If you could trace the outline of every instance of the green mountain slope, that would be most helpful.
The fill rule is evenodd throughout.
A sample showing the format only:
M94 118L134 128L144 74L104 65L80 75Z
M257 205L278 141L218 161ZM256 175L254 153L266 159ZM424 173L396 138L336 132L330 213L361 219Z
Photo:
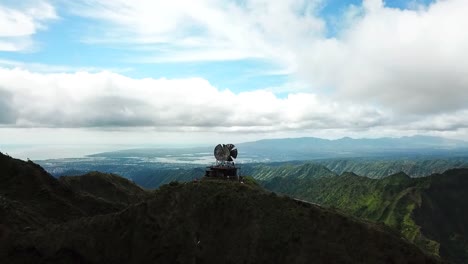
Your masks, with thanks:
M141 201L148 196L147 192L127 179L113 174L108 174L97 172L92 172L81 176L68 176L60 177L59 180L63 185L69 187L75 192L96 197L114 203L122 203L123 205L127 205Z
M258 180L267 180L276 177L292 177L302 179L300 178L331 177L337 175L331 171L323 165L315 163L301 163L297 164L291 163L269 163L267 164L253 164L243 165L241 171L243 175L248 175Z
M7 230L18 230L26 227L31 228L39 228L48 223L57 223L81 217L114 212L123 209L120 204L108 201L91 196L74 192L70 186L65 185L47 173L44 169L30 161L26 162L9 157L0 153L0 229Z
M301 162L293 163L289 162L287 163L250 164L243 164L239 165L241 169L240 171L242 175L248 175L253 177L258 180L266 180L280 175L283 177L296 177L300 178L307 177L329 177L337 175L323 165L315 163L305 163ZM199 178L205 174L204 168L193 168L189 169L163 169L147 171L140 173L134 173L131 177L134 182L143 187L149 189L157 188L162 185L167 184L173 181L178 181L189 182Z
M302 178L304 179L278 177L263 183L266 188L327 206L335 207L357 216L384 223L399 230L406 238L415 243L428 252L437 254L456 263L465 263L468 259L467 233L468 227L468 169L457 169L422 178L411 178L402 172L379 180L358 176L352 173L346 173L341 176L324 178Z
M371 178L382 178L402 171L412 177L421 177L436 173L441 173L452 168L468 168L468 158L426 159L372 159L335 159L315 161L300 161L265 163L260 163L240 164L242 175L248 175L263 181L276 177L290 177L299 178L322 177L329 177L340 175L345 172L353 172L359 175L365 175ZM199 168L169 169L146 169L132 170L127 176L139 185L145 188L153 189L173 181L191 181L199 177L204 174L204 170L201 165Z
M375 178L382 178L396 173L403 172L412 177L422 177L436 173L442 173L447 170L454 168L468 168L468 158L448 158L442 159L438 158L430 159L423 159L413 158L405 159L399 158L401 159L335 159L320 161L319 164L323 165L335 173L339 175L345 172L352 172L359 175L366 175L366 177Z
M447 256L456 263L466 263L468 259L468 170L449 170L442 174L433 175L430 179L430 185L421 195L421 206L414 211L414 221L421 226L421 232L426 233L431 236L431 239L441 242L440 252L441 256Z
M80 177L65 178L56 180L43 173L37 165L2 156L2 165L14 164L15 169L0 167L1 176L9 181L2 181L0 197L7 197L11 204L29 201L42 208L57 199L67 201L68 208L51 207L60 218L54 218L55 221L31 229L19 222L18 229L5 229L7 217L0 218L0 263L311 263L440 263L438 259L426 255L418 248L384 226L349 217L338 212L273 194L254 185L222 181L202 181L182 184L172 183L150 193L138 188L130 182L113 175L95 173ZM87 208L92 205L101 203L121 208L116 210L89 213L85 211L80 215L66 216L78 208ZM46 198L36 196L34 186L29 186L29 182L45 181L47 186L51 185ZM18 215L33 209L27 206L18 211L9 208ZM49 211L34 211L39 216L47 218ZM24 194L26 189L32 194ZM124 207L122 201L129 202ZM19 175L15 170L23 171Z
M291 199L278 197L255 187L229 182L202 182L197 183L179 184L164 187L145 202L134 205L117 214L97 216L50 227L33 233L25 239L16 240L12 255L33 248L35 253L41 255L44 260L61 260L67 258L93 263L284 263L307 263L312 260L316 263L383 263L432 263L436 261L423 255L416 247L400 239L396 234L390 233L380 226L347 217L316 206L299 203ZM26 257L36 258L30 255L22 255Z
M203 168L194 168L190 169L167 169L153 170L142 174L138 173L132 175L132 180L139 185L145 188L152 189L157 188L162 185L167 184L174 181L192 181L203 176L205 172Z

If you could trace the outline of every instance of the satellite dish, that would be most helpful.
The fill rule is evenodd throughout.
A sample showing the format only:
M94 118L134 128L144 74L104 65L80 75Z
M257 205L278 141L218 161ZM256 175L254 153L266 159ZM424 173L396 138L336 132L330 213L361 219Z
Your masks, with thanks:
M222 144L218 144L215 148L214 151L214 155L216 159L216 160L223 161L227 160L228 156L227 158L228 152L227 154L226 150Z
M219 144L215 147L214 152L214 154L215 158L219 161L233 161L233 159L237 158L238 152L238 151L235 146L236 145L230 144Z
M228 144L224 146L228 149L229 152L228 161L233 161L233 159L237 158L238 152L235 146L236 145L231 144Z

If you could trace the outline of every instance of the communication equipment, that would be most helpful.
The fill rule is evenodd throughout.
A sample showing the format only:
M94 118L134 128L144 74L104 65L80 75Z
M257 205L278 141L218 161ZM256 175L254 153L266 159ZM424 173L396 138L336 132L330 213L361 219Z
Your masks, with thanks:
M215 147L214 151L214 155L217 161L232 161L237 158L238 152L237 148L232 144L219 144Z
M240 181L241 177L239 175L239 168L235 166L234 160L238 155L238 150L234 144L218 144L214 149L214 156L216 159L216 163L213 165L208 167L205 173L205 177L210 178L224 179L231 180L236 180Z

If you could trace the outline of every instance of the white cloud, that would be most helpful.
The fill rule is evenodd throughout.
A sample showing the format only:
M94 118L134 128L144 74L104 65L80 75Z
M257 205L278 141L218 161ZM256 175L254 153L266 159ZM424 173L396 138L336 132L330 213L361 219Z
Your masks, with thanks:
M333 131L334 135L358 134L377 135L400 135L422 133L463 137L468 137L468 52L468 35L463 32L468 26L468 0L438 1L428 6L412 3L410 9L389 9L382 0L365 0L362 6L352 6L343 14L335 37L327 36L327 23L316 14L323 1L290 0L278 1L255 0L237 1L200 0L196 1L123 1L86 0L67 3L74 13L93 20L92 34L83 37L90 44L118 44L122 47L145 51L143 56L134 60L141 62L165 62L261 59L275 63L298 80L292 88L285 85L236 94L228 90L219 90L204 79L134 79L110 72L88 73L89 69L77 72L73 69L64 69L68 74L46 74L37 67L26 70L0 68L0 123L5 127L94 127L103 128L144 127L164 132L300 133L311 131ZM37 16L31 11L17 11L33 20L29 23L14 22L19 36L13 36L7 29L0 28L0 49L23 49L30 46L30 37L55 15L54 9ZM290 92L286 98L280 98L273 92ZM25 67L3 61L3 65Z
M299 67L305 77L316 87L332 87L336 89L336 95L355 101L359 100L375 103L403 114L419 114L446 113L465 109L468 96L468 35L463 33L468 26L468 2L463 0L439 1L424 9L410 10L393 9L382 6L378 0L365 2L363 14L355 19L337 38L325 40L314 44L311 52L302 49L303 56Z
M207 135L211 133L246 134L254 133L279 134L306 134L310 132L320 135L321 131L333 131L337 135L355 134L368 135L394 135L424 133L454 133L458 131L468 131L468 109L451 114L414 115L398 116L390 110L381 109L364 104L354 104L330 100L326 97L304 92L291 93L285 98L279 98L273 93L266 90L257 90L248 92L234 93L229 90L219 90L202 78L176 79L134 79L116 73L106 72L91 73L87 72L63 73L36 73L18 68L14 69L0 68L0 126L4 129L26 128L31 127L79 129L86 128L101 130L124 130L132 132L149 129L161 133L203 132Z
M129 72L135 70L132 68L112 68L90 67L83 67L60 65L55 65L39 63L34 63L11 60L0 59L0 67L9 68L19 68L27 70L32 72L45 73L64 73L83 72L81 71L88 72L94 72L109 71L118 73L122 73Z
M327 94L343 100L361 101L389 109L396 113L420 115L458 111L465 108L468 95L468 35L464 33L468 27L468 0L453 0L437 1L426 7L417 0L408 4L408 9L388 8L383 0L364 0L361 6L349 6L349 10L338 16L339 26L329 24L318 15L320 7L328 3L323 1L290 0L280 1L253 0L239 1L215 1L211 0L185 1L161 1L141 0L130 3L124 0L111 1L89 0L82 3L75 3L72 7L76 14L102 22L96 34L87 37L106 42L117 42L154 48L153 52L145 51L144 57L134 59L140 62L165 62L253 59L259 58L276 63L298 78L307 81L313 93ZM338 30L335 36L329 38L327 31L331 26L336 26Z
M57 19L57 15L53 6L47 2L39 0L36 1L26 1L15 7L10 7L4 3L0 3L0 51L23 51L31 48L33 44L31 37L38 32L37 31L46 28L46 22L50 20Z
M187 61L235 60L249 58L267 58L286 64L293 62L295 54L291 52L289 44L302 42L321 34L325 28L324 22L312 15L321 0L312 1L300 0L269 1L261 0L235 1L221 1L205 0L185 1L181 0L163 1L142 0L129 2L124 0L109 1L101 0L77 1L70 6L76 14L103 22L93 34L85 37L87 43L123 43L155 46L157 51L153 56L144 56L144 62Z
M384 114L369 107L336 103L309 93L289 94L287 98L279 98L271 92L262 90L246 92L236 94L228 90L220 90L212 86L208 81L199 78L181 79L132 79L119 74L108 72L91 73L83 72L64 74L53 74L35 73L17 68L13 69L0 68L0 91L4 95L1 103L4 110L0 115L0 120L4 127L54 127L69 128L92 127L104 128L135 127L151 127L163 131L261 132L340 128L359 128L379 125L385 119Z

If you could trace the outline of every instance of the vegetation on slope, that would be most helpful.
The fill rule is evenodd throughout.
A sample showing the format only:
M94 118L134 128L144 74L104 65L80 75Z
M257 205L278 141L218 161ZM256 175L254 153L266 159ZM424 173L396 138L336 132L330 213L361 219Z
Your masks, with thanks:
M383 223L400 231L406 238L415 243L428 252L441 256L457 263L464 263L468 258L468 249L466 241L468 226L468 201L467 197L468 183L468 169L458 169L422 178L411 178L402 172L379 180L358 176L352 173L348 173L335 177L309 178L298 179L278 177L263 183L266 188L327 206L335 207L357 216Z
M426 256L413 245L401 239L381 226L350 218L332 211L315 206L302 203L264 191L257 187L233 182L219 181L203 181L195 183L165 185L149 199L142 203L136 204L117 214L105 215L82 219L50 227L33 233L25 239L15 240L15 252L34 248L34 259L38 253L43 260L60 260L71 257L75 260L91 263L279 263L307 263L312 260L316 263L417 263L433 263L437 261Z
M288 162L240 164L242 175L248 175L253 177L258 180L266 181L275 177L310 178L327 177L331 177L343 174L345 172L350 172L372 178L381 178L401 172L403 172L412 177L420 177L436 173L441 173L452 168L468 168L468 158L449 158L447 159L411 159L407 160L403 159L384 159L380 160L372 159L335 159L316 161L300 161ZM149 169L142 168L129 171L125 175L144 188L153 189L173 181L191 181L196 178L200 178L204 173L204 168L156 169Z
M300 179L302 178L325 177L331 177L337 175L331 171L324 166L316 163L308 163L280 163L258 164L250 164L242 166L242 174L251 176L258 180L267 180L276 177L292 177Z
M201 178L205 172L203 168L194 168L190 169L172 169L150 170L143 173L132 174L132 180L139 185L145 188L152 189L157 188L162 185L167 184L174 181L181 181L188 182L197 179Z
M141 201L149 194L140 187L136 185L128 179L112 174L108 174L97 172L91 172L81 176L64 176L59 178L59 182L70 188L75 192L100 198L112 203L120 203L127 205Z
M65 185L47 173L44 169L30 161L26 162L9 157L0 153L0 231L17 230L25 228L39 228L48 223L58 223L80 217L115 212L124 208L121 205L91 196L74 192L70 186Z
M421 206L414 211L414 220L421 228L421 232L426 233L431 236L431 239L441 242L440 253L441 256L446 256L455 263L466 263L468 259L468 170L454 169L441 174L436 174L429 178L430 184L421 194Z
M426 159L409 158L405 159L400 157L399 159L369 159L362 158L360 159L331 159L318 162L337 174L340 175L346 172L352 172L358 175L364 175L370 178L381 178L402 172L412 177L422 177L436 173L442 173L447 170L454 168L468 168L468 158L450 158L440 159L442 158Z
M57 199L66 201L69 208L51 207L57 215L63 214L61 219L33 229L27 229L24 223L19 224L19 229L0 229L0 262L6 263L311 263L436 263L440 261L422 253L418 248L381 225L367 222L313 205L278 196L262 189L249 180L245 183L221 181L203 181L180 184L176 182L163 186L157 191L147 192L114 175L91 174L84 177L53 179L34 164L27 163L2 156L3 165L13 164L14 170L0 168L3 182L0 197L7 197L13 203L34 202L39 207ZM90 204L109 204L122 209L92 214L85 211L80 215L65 216L77 208L88 208ZM35 176L51 185L46 199L36 196L34 186L29 186L30 180L36 183ZM0 218L0 228L6 226L5 222L11 215ZM48 217L48 211L35 211L41 217ZM16 213L21 215L23 209L29 212L30 208L26 206ZM102 187L103 191L94 189L94 183ZM23 194L23 190L29 190L34 194ZM122 201L130 201L123 208ZM130 197L142 197L133 201Z

